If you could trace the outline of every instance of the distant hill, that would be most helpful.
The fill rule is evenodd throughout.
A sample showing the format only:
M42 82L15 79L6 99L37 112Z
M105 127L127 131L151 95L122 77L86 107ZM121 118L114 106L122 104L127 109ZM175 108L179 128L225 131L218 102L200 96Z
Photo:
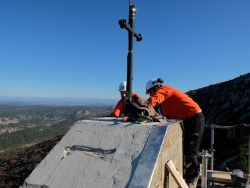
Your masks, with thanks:
M98 117L110 114L112 110L112 106L79 106L81 105L73 106L57 106L35 105L16 106L12 105L0 105L0 156L7 150L16 148L26 144L37 143L47 139L52 138L56 136L65 134L68 130L76 121L84 119L90 119L94 117Z
M0 105L41 105L56 106L60 106L79 105L97 106L114 105L118 101L114 99L106 99L86 98L53 98L33 97L0 97Z
M222 125L226 125L228 126L243 123L250 124L250 73L246 74L238 77L231 80L209 86L195 90L187 92L187 94L193 98L201 107L206 117L206 123L212 123Z

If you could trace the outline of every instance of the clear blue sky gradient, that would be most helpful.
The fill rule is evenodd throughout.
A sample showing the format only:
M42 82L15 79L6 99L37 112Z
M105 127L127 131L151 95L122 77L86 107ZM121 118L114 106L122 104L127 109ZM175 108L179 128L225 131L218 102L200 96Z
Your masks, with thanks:
M128 19L128 0L0 0L0 96L43 97L83 97L106 98L120 98L117 89L120 82L126 79L126 58L128 50L127 32L119 28L118 19ZM161 77L169 84L185 92L189 90L196 89L231 79L246 73L250 72L250 0L244 0L151 0L134 0L137 9L135 21L135 28L137 32L142 34L143 38L142 42L135 42L134 49L134 75L133 90L145 96L145 84L149 79Z

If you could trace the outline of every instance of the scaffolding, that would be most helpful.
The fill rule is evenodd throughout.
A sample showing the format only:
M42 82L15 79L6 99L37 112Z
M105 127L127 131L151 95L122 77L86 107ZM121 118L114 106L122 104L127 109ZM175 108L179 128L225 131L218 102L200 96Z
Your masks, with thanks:
M213 180L221 181L221 183L232 183L232 182L231 178L232 174L231 172L214 171L214 151L215 153L214 147L215 143L214 141L215 129L223 129L228 130L236 127L238 125L234 126L225 126L214 124L206 124L205 126L206 128L210 128L211 134L211 140L209 153L207 150L203 150L201 154L200 155L202 158L202 166L201 183L201 187L203 188L207 188L208 186L208 180L213 178ZM249 180L250 170L250 136L248 139L248 154L247 152L248 158L248 178ZM210 169L208 169L208 161L210 157ZM246 187L250 186L249 185L249 181L247 184L246 182Z

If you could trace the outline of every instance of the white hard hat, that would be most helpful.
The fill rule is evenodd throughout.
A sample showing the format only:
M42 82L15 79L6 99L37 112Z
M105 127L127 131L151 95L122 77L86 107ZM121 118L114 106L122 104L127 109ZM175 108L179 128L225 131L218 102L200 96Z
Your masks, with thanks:
M162 85L164 81L160 78L156 79L149 80L146 84L146 94L148 94L148 90L154 87L155 86L161 86Z
M126 91L127 82L125 81L124 81L120 83L118 90L118 91L122 92L120 91Z
M240 169L235 169L232 171L232 175L242 178L244 178L244 174L242 170Z

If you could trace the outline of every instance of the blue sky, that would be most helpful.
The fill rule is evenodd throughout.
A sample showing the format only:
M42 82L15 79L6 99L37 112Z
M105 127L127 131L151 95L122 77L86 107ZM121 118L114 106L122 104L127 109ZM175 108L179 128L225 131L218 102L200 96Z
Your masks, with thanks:
M105 98L119 98L118 86L121 81L126 79L127 32L119 28L118 19L128 19L128 0L7 0L0 0L0 96L43 97L82 97ZM161 77L169 84L185 92L191 90L228 80L246 73L250 72L250 0L153 0L134 0L137 9L135 21L135 30L143 35L143 40L134 44L134 75L133 90L145 96L145 84L149 79Z

